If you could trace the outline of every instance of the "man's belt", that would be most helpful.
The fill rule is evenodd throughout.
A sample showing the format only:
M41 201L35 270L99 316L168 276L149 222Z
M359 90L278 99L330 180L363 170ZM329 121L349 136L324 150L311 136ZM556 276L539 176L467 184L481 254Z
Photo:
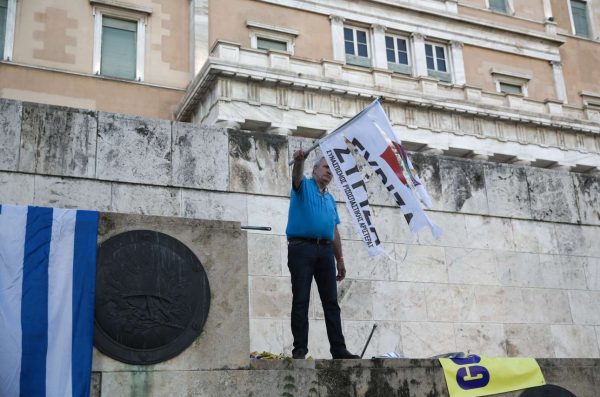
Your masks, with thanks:
M303 242L320 245L326 245L331 244L332 241L328 239L318 238L311 238L297 237L296 237L289 238L288 242L295 242L295 241L299 242Z

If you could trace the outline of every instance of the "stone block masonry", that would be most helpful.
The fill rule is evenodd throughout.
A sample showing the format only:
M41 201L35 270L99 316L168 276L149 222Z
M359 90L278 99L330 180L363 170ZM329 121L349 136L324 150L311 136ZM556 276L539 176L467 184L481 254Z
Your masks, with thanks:
M380 324L366 353L366 357L395 350L416 359L455 350L502 356L531 355L554 358L600 357L600 244L600 177L525 166L415 153L411 157L433 200L435 209L427 213L446 232L441 240L433 240L426 230L412 237L400 213L370 170L365 167L376 226L389 258L369 258L349 222L344 203L337 204L342 221L340 228L348 270L347 279L338 286L343 323L349 349L360 351L374 322ZM248 232L247 257L250 349L290 353L292 342L289 319L291 293L285 236L291 172L287 164L294 149L312 145L312 139L219 128L5 100L0 102L0 203L70 207L122 213L233 221L246 225L271 226L271 232ZM329 358L322 312L315 287L311 295L309 355L315 358ZM309 159L305 171L308 176L317 151Z

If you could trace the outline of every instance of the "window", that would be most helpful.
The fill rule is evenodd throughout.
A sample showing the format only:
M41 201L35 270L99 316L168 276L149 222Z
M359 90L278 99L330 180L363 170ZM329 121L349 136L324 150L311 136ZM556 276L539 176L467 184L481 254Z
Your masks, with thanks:
M502 93L515 94L522 94L523 92L522 86L518 84L514 84L503 82L498 82L498 86L499 90Z
M507 0L489 0L489 9L493 11L496 11L508 14L509 8L507 2Z
M267 50L274 50L287 51L287 42L270 39L261 37L257 37L257 47L258 49Z
M346 58L346 62L353 65L371 67L371 62L369 56L368 35L366 30L358 29L359 28L344 27L344 41Z
M135 22L105 17L102 22L102 38L100 74L107 76L133 80L136 78L136 61L137 23Z
M411 74L411 68L409 64L409 56L407 39L400 37L386 35L385 37L387 61L388 63L388 68L399 73Z
M449 71L447 67L447 61L446 50L445 46L440 45L431 43L426 43L425 46L426 63L428 71L428 75L439 79L443 81L451 82L451 77Z
M0 0L0 59L4 59L4 52L6 32L7 19L8 7L8 0Z
M295 38L299 35L298 31L287 27L281 26L270 25L250 20L246 20L246 25L249 30L250 34L251 47L256 49L267 50L267 51L274 50L287 52L291 54L294 52Z
M117 8L110 7L111 3L106 0L89 0L95 4L94 9L95 22L94 31L94 41L93 70L94 74L125 79L142 81L144 77L144 54L146 17L151 14L152 10L146 7L126 4Z
M12 58L14 33L16 14L16 0L0 0L0 60L9 60Z
M493 80L496 86L496 90L498 93L523 95L524 96L528 96L528 83L532 78L532 74L528 71L503 70L505 69L492 68L490 72Z
M587 5L585 1L575 0L571 0L570 2L574 31L575 35L583 37L590 37L590 33L588 24L587 13Z

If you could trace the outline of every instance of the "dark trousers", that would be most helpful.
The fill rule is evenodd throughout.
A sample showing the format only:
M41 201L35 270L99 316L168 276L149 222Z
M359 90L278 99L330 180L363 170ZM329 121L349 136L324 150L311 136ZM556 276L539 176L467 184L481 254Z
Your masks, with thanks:
M308 314L312 279L315 279L322 304L330 347L330 352L333 354L345 351L346 347L342 329L340 311L337 299L336 270L332 244L318 244L301 241L289 241L288 246L288 266L291 276L293 298L291 316L291 327L294 340L294 347L293 351L305 354L308 352L308 337L309 327Z

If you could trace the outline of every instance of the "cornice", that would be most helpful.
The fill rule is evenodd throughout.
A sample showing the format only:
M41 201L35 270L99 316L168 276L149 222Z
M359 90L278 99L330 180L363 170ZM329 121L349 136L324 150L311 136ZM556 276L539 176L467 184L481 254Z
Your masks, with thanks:
M488 20L483 20L473 17L465 15L448 13L441 10L418 6L408 3L403 3L393 0L367 0L362 3L372 3L378 5L400 9L430 16L438 19L442 19L463 25L469 25L489 31L490 29L506 33L519 35L534 40L541 40L552 45L559 46L566 42L564 38L554 35L501 24ZM365 9L358 13L354 13L350 7L344 6L347 1L333 0L316 1L306 0L257 0L262 2L286 6L326 15L330 15L334 14L342 17L346 19L360 19L362 17L376 18L380 23L370 19L364 22L382 24L381 20L395 21L394 17L384 10L378 14L372 13Z
M357 97L373 98L382 97L388 102L423 108L431 108L454 113L468 114L484 118L524 123L551 128L596 134L600 134L600 126L594 122L588 122L563 116L536 113L489 105L482 107L472 102L417 95L388 91L371 86L349 85L347 81L330 77L321 79L310 76L299 78L296 73L279 70L271 72L268 68L255 67L228 62L214 58L210 58L190 85L175 112L176 120L183 120L188 119L190 114L195 110L194 106L206 93L206 89L217 76L243 80L251 79L258 83L287 86L292 89L313 90Z

